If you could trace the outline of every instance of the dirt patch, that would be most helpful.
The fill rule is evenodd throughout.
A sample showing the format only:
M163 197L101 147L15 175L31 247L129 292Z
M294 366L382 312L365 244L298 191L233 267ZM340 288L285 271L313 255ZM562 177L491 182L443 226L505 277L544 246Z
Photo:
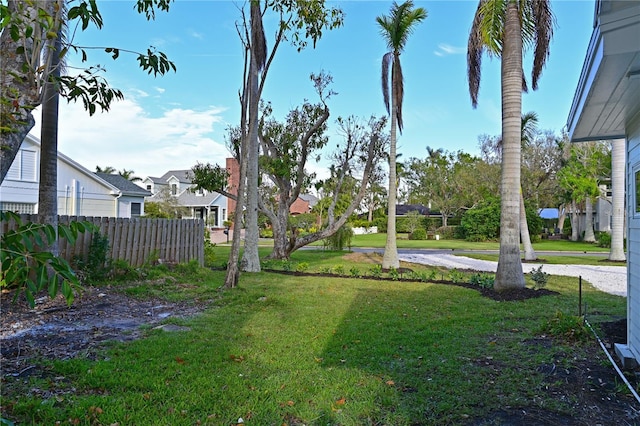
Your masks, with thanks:
M194 315L204 310L208 303L180 302L176 303L155 299L137 300L111 287L99 288L88 288L69 308L61 297L54 300L43 299L32 309L21 303L13 305L9 294L2 294L0 324L0 347L3 388L8 379L47 375L39 359L66 359L76 357L98 359L106 342L132 340L141 337L140 327L144 325L152 327L159 326L168 319ZM480 418L469 418L466 424L470 426L507 425L627 425L640 424L640 404L625 390L621 380L597 342L579 350L559 350L551 363L539 365L535 374L543 374L546 385L545 394L571 406L569 413L547 408L534 395L527 406L505 407ZM615 343L624 343L626 339L626 319L601 325L604 343L611 349ZM539 347L552 348L555 344L552 339L542 336L523 343L523 350L536 351ZM474 360L475 364L487 369L491 376L500 377L502 366L487 358ZM509 300L518 300L535 295L542 295L539 290L526 290L518 295L512 293ZM640 381L636 372L629 372L626 377L636 389Z
M23 302L12 304L13 294L4 292L0 301L1 310L0 321L0 358L3 379L8 376L19 377L35 374L39 358L54 359L66 359L79 356L95 359L104 343L112 341L129 341L141 337L141 325L156 326L170 318L188 317L199 313L206 307L206 303L182 302L169 302L157 299L140 300L128 296L121 291L110 287L86 287L71 306L67 306L65 300L60 296L52 300L45 296L37 300L36 306L31 308Z

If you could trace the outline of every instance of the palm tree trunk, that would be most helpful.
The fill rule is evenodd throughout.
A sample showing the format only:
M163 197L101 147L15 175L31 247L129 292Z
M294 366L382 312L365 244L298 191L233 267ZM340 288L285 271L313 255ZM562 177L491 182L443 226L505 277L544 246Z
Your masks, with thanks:
M396 161L397 139L397 123L395 99L395 94L391 95L391 125L389 167L388 215L386 241L382 264L382 269L399 268L400 265L397 251L396 230L396 199L397 195L396 180ZM392 92L396 89L392 84Z
M524 256L525 260L530 261L536 260L537 256L534 250L531 242L530 235L528 228L526 213L522 191L520 191L520 226L521 238L524 252Z
M624 249L624 217L625 172L626 144L623 138L612 141L612 218L611 245L609 260L616 261L626 261Z
M560 234L563 234L564 228L564 223L566 218L567 206L566 204L561 204L558 208L558 221L556 225L557 229L558 229Z
M571 241L578 241L580 232L580 227L578 211L577 203L576 203L574 199L572 202L571 221L572 230Z
M507 7L501 66L503 158L502 165L501 196L500 252L494 287L496 291L524 288L525 283L520 254L520 188L521 148L522 74L522 37L517 3L509 1Z
M588 196L585 200L585 231L583 241L586 242L593 243L596 241L594 233L593 220L593 205L591 197Z
M62 50L62 28L59 28L55 39L52 44L53 50L46 53L51 56L48 62L47 79L44 86L42 109L42 114L40 160L40 178L38 196L38 221L43 224L52 225L57 232L58 219L57 198L57 172L59 95L58 84L55 78L60 76L60 57ZM47 246L43 249L58 257L58 242L56 240ZM45 8L53 14L56 0L45 3Z

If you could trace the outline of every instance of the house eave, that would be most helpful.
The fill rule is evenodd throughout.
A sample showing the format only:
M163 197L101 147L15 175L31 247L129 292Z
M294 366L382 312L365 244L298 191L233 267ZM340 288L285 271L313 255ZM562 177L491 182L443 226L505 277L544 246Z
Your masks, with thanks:
M570 140L574 142L625 138L625 127L638 112L637 100L640 96L640 53L637 40L640 40L640 3L634 3L617 0L599 0L596 19L597 24L593 31L577 87L567 121L567 130Z

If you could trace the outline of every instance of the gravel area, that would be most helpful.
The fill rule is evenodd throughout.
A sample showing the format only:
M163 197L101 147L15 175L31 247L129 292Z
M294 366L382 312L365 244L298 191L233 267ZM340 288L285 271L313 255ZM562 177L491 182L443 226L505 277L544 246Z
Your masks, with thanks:
M527 273L541 266L543 271L553 275L580 277L602 291L612 294L627 297L627 266L603 266L581 265L556 265L533 263L523 263L523 271ZM468 257L441 253L400 253L398 258L402 261L413 263L437 266L441 266L452 269L466 269L489 272L496 272L498 262L473 259Z

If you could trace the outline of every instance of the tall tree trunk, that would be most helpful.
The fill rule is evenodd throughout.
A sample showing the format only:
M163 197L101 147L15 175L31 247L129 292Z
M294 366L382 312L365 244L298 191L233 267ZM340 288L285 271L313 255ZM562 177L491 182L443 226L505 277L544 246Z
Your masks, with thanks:
M611 246L609 260L616 261L626 261L624 249L624 223L625 211L624 207L625 183L625 172L626 144L625 139L618 139L611 142L612 146L612 217Z
M228 261L224 284L224 288L234 288L238 285L240 271L239 267L241 239L243 217L243 213L246 199L245 195L246 187L246 176L247 162L246 149L247 141L243 136L239 152L240 154L238 163L239 171L239 175L235 208L231 250Z
M273 218L276 220L272 220L273 234L274 239L273 244L273 249L271 253L268 257L271 259L288 259L290 252L290 248L289 237L287 232L288 228L289 210L288 203L281 198L277 204L278 214Z
M593 205L591 197L587 196L585 200L585 231L583 241L586 242L593 243L596 241L594 233L593 218Z
M27 54L16 53L19 47L28 53L34 49L39 50L30 37L21 37L15 42L12 37L12 32L7 27L0 35L0 129L0 183L2 183L16 156L24 139L34 125L35 121L31 111L40 104L40 94L34 81L29 75L33 70L32 64L27 62ZM37 16L38 2L27 2L23 0L9 0L7 5L10 16L17 17L27 22L35 22ZM35 52L31 57L38 57L41 52Z
M259 73L256 55L256 51L259 47L252 42L250 52L250 61L248 86L249 90L249 101L248 112L249 116L248 143L248 149L247 153L248 159L246 172L247 180L247 196L245 223L245 236L244 249L242 263L242 270L248 272L260 272L260 262L258 250L259 235L258 222L258 162L259 151L258 128L259 102L260 98L259 89ZM252 24L252 32L255 28Z
M52 225L57 232L58 219L57 198L57 172L59 97L59 87L56 78L61 76L61 69L60 56L62 52L62 23L56 18L58 27L57 36L48 46L50 50L44 53L49 57L45 64L48 68L47 79L44 86L42 108L41 140L40 155L40 176L38 196L38 223ZM50 0L43 6L52 16L56 16L55 7L57 0ZM58 257L58 243L56 239L54 242L46 246L45 250ZM58 4L58 11L64 6Z
M572 206L571 217L571 224L572 230L571 241L579 241L580 229L579 216L576 202L572 200L571 208Z
M562 234L564 230L564 224L566 217L567 205L565 204L561 204L558 209L558 221L556 225L560 234Z
M521 154L522 69L522 37L517 3L509 1L507 7L501 66L503 159L502 164L501 197L500 251L494 287L496 291L524 288L525 283L520 254L520 184Z
M400 264L397 250L396 231L396 200L397 196L396 179L396 162L397 140L397 123L395 99L396 99L395 90L395 85L392 84L391 109L391 120L390 151L389 156L388 211L387 226L386 241L382 264L382 268L386 269L395 268L399 268ZM394 69L392 69L392 82L393 78Z
M262 28L259 2L251 2L251 35L249 69L249 80L247 85L249 93L249 138L247 154L247 206L245 220L244 252L242 256L242 270L248 272L260 272L260 256L258 252L258 242L260 238L260 232L258 228L258 154L259 149L258 130L258 118L260 102L259 75L262 62L259 58L265 56L261 51L264 47L259 40Z
M520 226L521 238L524 252L524 256L525 260L530 261L536 260L537 256L534 250L531 242L530 235L528 228L526 212L522 190L520 190Z

